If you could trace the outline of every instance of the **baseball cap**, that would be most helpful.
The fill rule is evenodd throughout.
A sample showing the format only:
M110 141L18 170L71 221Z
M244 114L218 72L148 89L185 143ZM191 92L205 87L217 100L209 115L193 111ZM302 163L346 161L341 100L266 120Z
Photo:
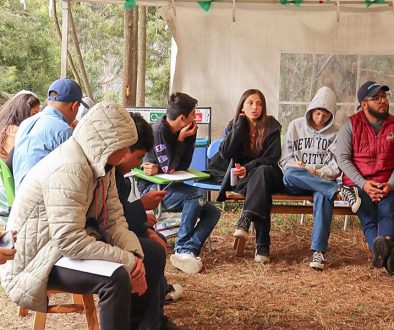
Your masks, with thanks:
M376 96L379 91L382 90L386 92L390 90L390 88L386 85L381 85L373 81L368 81L361 86L358 91L357 94L358 101L361 103L363 100L367 98Z
M79 102L84 105L88 110L89 106L82 100L82 91L79 85L74 81L70 79L65 78L61 78L53 82L50 86L48 90L48 100L51 100L63 102ZM51 92L56 92L57 94L56 96L50 95Z
M79 107L78 112L76 116L76 120L81 120L83 116L87 114L91 107L92 108L95 104L93 100L92 101L89 97L85 97L81 100L90 107L87 108L84 106L85 105L81 103Z

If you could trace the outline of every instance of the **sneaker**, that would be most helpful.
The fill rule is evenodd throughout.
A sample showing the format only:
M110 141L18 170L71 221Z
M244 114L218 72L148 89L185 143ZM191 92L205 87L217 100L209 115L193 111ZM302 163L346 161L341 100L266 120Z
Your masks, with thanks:
M193 253L176 253L170 256L170 258L171 264L176 268L187 273L197 273L201 271L203 264L202 266L201 258L197 257L195 257Z
M394 275L394 247L393 247L390 254L389 255L386 261L385 266L386 269L389 274L390 275Z
M357 212L361 204L361 198L359 197L358 190L354 187L350 187L342 185L340 185L338 190L339 196L340 194L341 199L349 203L349 207L350 206L353 213Z
M188 329L184 327L180 327L178 326L170 320L167 316L163 315L161 319L161 325L160 330L188 330Z
M312 257L312 259L309 266L314 269L317 270L324 270L325 266L325 262L324 255L323 253L319 251L315 251Z
M236 229L233 235L234 237L238 237L244 239L245 241L248 239L249 233L249 228L251 223L251 219L247 216L243 214L240 218L236 224Z
M266 248L258 247L256 250L254 260L256 262L264 264L269 264L271 260L270 259L269 250Z
M374 240L373 245L373 258L372 265L377 268L381 268L385 266L387 260L394 246L394 242L393 242L391 237L389 236L379 236Z
M169 284L169 287L167 292L165 296L165 303L168 303L177 301L182 296L183 292L183 288L181 285L177 284Z

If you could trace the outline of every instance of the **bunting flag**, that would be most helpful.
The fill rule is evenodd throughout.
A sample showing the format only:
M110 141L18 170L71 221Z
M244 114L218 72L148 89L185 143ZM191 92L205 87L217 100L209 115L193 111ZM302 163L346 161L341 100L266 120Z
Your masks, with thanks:
M385 0L364 0L366 7L367 8L371 6L373 4L383 4Z
M198 3L203 10L207 12L208 11L209 11L211 4L214 0L210 1L198 1Z
M136 6L136 0L125 0L124 4L124 8L127 9L134 9Z
M300 6L303 1L304 0L279 0L280 4L285 5L290 4L288 3L292 3L296 6ZM366 1L368 0L364 0Z

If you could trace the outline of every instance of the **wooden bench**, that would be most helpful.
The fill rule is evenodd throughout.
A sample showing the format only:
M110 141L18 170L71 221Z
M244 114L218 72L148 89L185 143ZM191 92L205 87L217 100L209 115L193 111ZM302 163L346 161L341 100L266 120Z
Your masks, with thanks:
M305 195L289 195L282 193L274 194L272 196L273 203L271 213L284 214L313 214L313 196ZM351 208L347 206L343 206L343 202L339 199L335 199L336 203L334 205L333 215L345 215L344 230L347 228L348 216L353 215ZM240 239L236 238L234 244L234 248L237 256L242 256L244 251L245 245L245 241ZM233 192L226 192L227 199L238 201L242 201L246 198L241 194Z

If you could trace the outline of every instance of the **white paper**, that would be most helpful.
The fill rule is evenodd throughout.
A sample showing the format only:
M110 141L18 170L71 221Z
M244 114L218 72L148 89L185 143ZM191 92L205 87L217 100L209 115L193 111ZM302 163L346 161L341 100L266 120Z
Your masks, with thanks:
M177 236L177 235L179 231L179 227L176 228L168 229L167 229L160 231L160 234L164 235L166 238L171 237Z
M182 181L194 178L197 176L193 174L186 171L177 171L171 174L157 174L156 177L157 177L173 181Z
M57 266L69 269L100 275L110 277L114 272L115 270L124 265L118 263L101 260L73 259L68 257L62 257L54 264Z
M131 170L131 171L125 174L124 176L125 178L130 177L132 177L136 175L137 173L135 171Z
M166 230L175 228L179 228L181 221L182 220L178 217L169 217L171 218L167 218L161 221L156 223L156 225L155 229L160 232Z

